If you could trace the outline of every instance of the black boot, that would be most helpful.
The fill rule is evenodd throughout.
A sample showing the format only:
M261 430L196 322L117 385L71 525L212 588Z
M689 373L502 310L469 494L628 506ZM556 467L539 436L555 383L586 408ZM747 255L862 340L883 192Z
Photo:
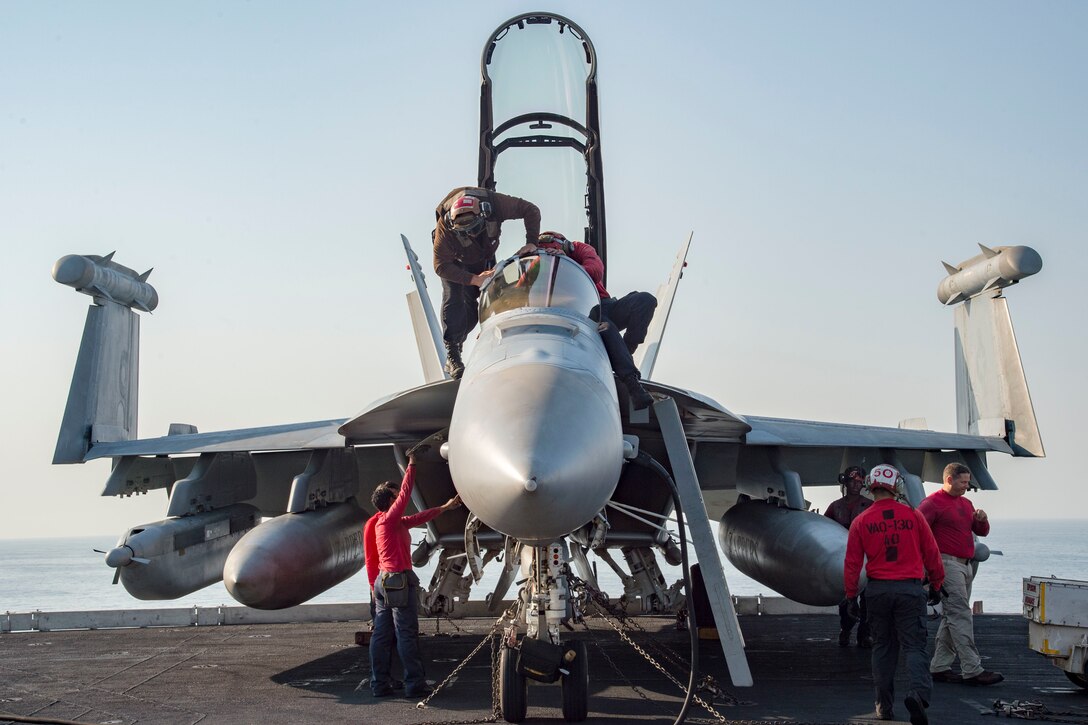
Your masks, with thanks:
M461 357L461 344L447 342L445 344L447 352L447 361L445 365L445 371L454 379L460 379L464 372L465 367Z
M633 374L622 377L621 380L628 391L628 395L633 409L638 410L647 408L655 401L652 397L645 389L642 385L637 374Z

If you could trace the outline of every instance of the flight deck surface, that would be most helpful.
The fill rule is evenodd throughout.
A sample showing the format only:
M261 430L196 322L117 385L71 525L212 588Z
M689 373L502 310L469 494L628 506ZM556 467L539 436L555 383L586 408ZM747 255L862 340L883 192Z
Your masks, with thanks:
M7 633L0 635L0 724L6 714L96 723L180 725L198 723L381 723L385 725L485 718L491 713L490 645L484 647L424 711L402 696L374 700L369 691L367 649L355 644L355 633L368 627L362 622L176 627ZM755 687L732 688L718 643L702 642L699 669L715 678L725 693L714 698L718 710L729 720L816 723L872 722L872 696L868 650L837 646L838 617L826 615L741 616ZM1007 680L990 688L936 683L929 719L934 724L987 722L993 700L1036 700L1053 711L1088 713L1088 694L1068 682L1063 673L1028 648L1027 620L1015 615L984 615L975 618L976 637L986 668L1002 672ZM684 695L600 619L591 619L591 632L581 629L569 635L590 642L590 722L673 722ZM491 620L434 621L421 619L422 645L429 678L440 681L468 655L490 628ZM687 635L668 618L637 618L649 634L633 632L634 640L653 653L661 645L676 654L664 667L686 683ZM562 722L559 686L535 685L530 687L527 723ZM692 703L688 721L713 721L706 711ZM896 696L906 694L901 664ZM898 701L895 715L905 723L907 713Z

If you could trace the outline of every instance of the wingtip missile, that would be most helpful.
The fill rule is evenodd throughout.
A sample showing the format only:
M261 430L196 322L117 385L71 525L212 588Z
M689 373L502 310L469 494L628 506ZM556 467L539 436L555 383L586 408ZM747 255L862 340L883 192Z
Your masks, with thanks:
M939 283L937 294L939 301L945 305L951 305L970 298L1007 287L1039 272L1042 267L1042 259L1038 252L1032 248L1023 245L990 247L980 244L981 253L955 267L943 262L948 275Z
M73 288L79 292L125 306L149 312L155 309L158 303L158 293L146 280L152 270L140 274L112 261L114 251L103 257L92 255L67 255L57 260L53 267L52 276L59 283Z

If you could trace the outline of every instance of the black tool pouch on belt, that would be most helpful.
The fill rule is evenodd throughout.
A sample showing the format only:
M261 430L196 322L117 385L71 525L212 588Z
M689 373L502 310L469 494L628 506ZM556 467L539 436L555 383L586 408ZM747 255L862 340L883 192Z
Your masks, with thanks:
M390 607L405 607L409 606L412 590L410 577L414 575L410 572L384 573L382 581L386 605Z
M521 644L517 664L517 671L524 676L542 682L551 683L559 680L563 654L562 648L549 642L528 638L524 638Z

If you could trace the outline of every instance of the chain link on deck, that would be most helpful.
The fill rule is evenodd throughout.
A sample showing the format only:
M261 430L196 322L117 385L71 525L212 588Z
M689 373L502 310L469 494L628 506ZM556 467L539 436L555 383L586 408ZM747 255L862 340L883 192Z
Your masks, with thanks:
M996 717L1006 717L1010 718L1062 723L1071 723L1075 725L1083 725L1088 724L1088 712L1062 711L1050 711L1042 702L1036 701L1022 700L1004 701L999 699L994 701L992 705L993 713Z
M657 639L621 608L612 604L604 594L580 578L570 575L571 589L583 603L592 605L599 617L617 633L620 638L683 692L687 693L687 685L671 674L667 668L629 635L628 630L637 630L661 657L681 671L691 664ZM501 614L481 641L416 707L424 710L433 698L450 683L487 643L491 642L491 707L489 716L471 719L455 719L423 722L419 725L479 725L497 722L502 719L500 696L500 652L503 644L500 629L507 620L516 622L520 601L515 601ZM714 725L834 725L820 722L788 720L733 720L725 718L712 704L714 698L724 699L729 706L749 704L724 691L712 675L703 675L695 690L710 693L711 703L694 692L691 700L707 711L713 719L688 717L687 722ZM1046 711L1040 703L1014 701L1015 708L1006 713L999 712L1000 701L995 701L993 714L1083 725L1088 725L1088 716L1071 713ZM610 656L595 635L583 616L580 622L607 663L638 696L647 702L658 703L632 682ZM466 634L470 633L446 618L455 629ZM1044 711L1039 713L1028 706L1037 706ZM1079 719L1059 719L1069 714Z
M579 578L571 576L572 590L580 590L582 600L595 608L605 622L630 646L657 670L686 693L688 687L676 678L648 652L631 638L627 632L629 626L641 632L670 662L683 668L690 668L690 663L683 660L672 650L656 641L652 635L622 609L613 605L604 594ZM694 723L717 723L721 725L836 725L827 723L790 720L729 720L699 695L692 693L692 700L712 716L714 720L688 717L686 721ZM725 698L730 706L746 704L724 691L712 676L704 675L697 686L697 690L709 692L712 700L716 697ZM610 665L639 696L655 703L627 678L596 640L594 643ZM588 632L593 632L583 620L582 624ZM620 626L614 624L613 619L619 620Z
M607 610L601 607L595 599L588 600L601 615L604 622L610 626L619 636L650 664L678 687L682 691L687 692L687 687L675 677L659 662L627 634L626 617L620 620L624 626L617 626L612 620ZM728 723L727 719L710 704L697 695L693 695L692 700L703 708L713 716L718 723Z
M520 602L515 600L498 618L492 625L488 633L464 659L421 701L416 704L416 709L426 709L430 701L445 687L452 681L467 664L487 643L491 641L491 662L492 698L490 715L482 718L434 721L428 721L420 725L473 725L497 722L502 716L499 698L499 656L501 645L500 629L509 616L512 622L516 617ZM456 629L467 634L467 631L454 625Z

